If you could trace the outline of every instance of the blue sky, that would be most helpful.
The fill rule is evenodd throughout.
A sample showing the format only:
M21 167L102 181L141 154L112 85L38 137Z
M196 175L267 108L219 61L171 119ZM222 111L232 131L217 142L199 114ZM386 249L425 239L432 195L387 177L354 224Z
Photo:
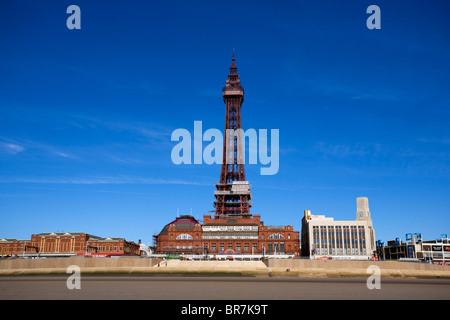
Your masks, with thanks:
M220 165L173 165L170 155L175 143L170 140L171 133L178 128L193 130L194 121L202 121L203 129L224 127L224 104L221 96L234 48L239 75L245 90L242 118L244 129L280 129L280 170L275 176L260 176L261 165L246 165L246 175L252 186L254 214L260 214L265 224L291 224L299 231L304 209L340 220L355 220L356 197L367 196L377 237L385 241L419 231L425 239L435 239L442 233L450 233L450 65L450 26L447 3L440 1L274 1L242 1L238 3L207 1L54 1L36 2L7 0L2 3L0 17L0 237L28 239L32 233L64 231L119 237L146 243L179 213L201 217L213 208L215 184L219 179ZM381 30L370 30L366 27L367 7L375 3L381 8ZM67 6L77 4L81 10L81 31L66 28Z

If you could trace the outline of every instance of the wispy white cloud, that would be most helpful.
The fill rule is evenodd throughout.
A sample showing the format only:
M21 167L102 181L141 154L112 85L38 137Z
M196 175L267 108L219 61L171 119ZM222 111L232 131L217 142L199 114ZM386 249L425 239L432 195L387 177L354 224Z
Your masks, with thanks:
M73 125L87 130L104 128L112 131L119 132L124 131L132 133L139 136L152 139L165 140L170 141L170 136L173 130L160 125L144 123L137 123L118 121L109 121L92 117L81 115L69 115L73 119L69 122Z
M398 97L394 95L390 94L377 94L371 93L373 94L361 93L362 94L355 93L355 95L350 99L357 100L366 100L385 101L398 101L402 100Z
M338 157L360 156L373 155L378 155L383 147L379 144L359 143L350 145L346 144L338 144L320 142L316 144L315 149L320 153L326 155Z
M353 175L365 175L373 173L377 175L402 176L414 177L417 176L450 177L450 169L447 164L450 158L450 154L447 147L450 143L447 139L428 139L422 138L417 140L419 144L413 141L408 144L399 145L395 144L363 143L354 143L350 144L340 143L326 143L322 142L318 143L314 146L314 151L318 154L344 165L347 172ZM429 147L429 143L439 145L439 148Z
M76 157L71 154L64 152L61 151L56 147L50 145L34 142L32 142L31 145L32 146L35 148L39 149L48 153L49 154L54 155L65 158L69 158L73 159Z
M92 176L88 177L78 178L70 177L46 177L4 178L0 178L0 183L26 183L49 184L76 184L83 185L106 184L139 184L174 185L211 185L211 183L200 182L195 180L165 179L159 179L142 177L126 176Z
M132 121L128 122L117 119L106 119L73 114L64 114L60 121L61 127L72 129L71 136L79 135L88 139L93 141L81 140L81 145L71 139L71 145L66 145L59 146L47 141L41 141L24 137L0 137L0 153L15 154L27 150L30 155L42 157L53 157L70 160L85 161L107 161L121 164L144 165L157 163L156 157L173 145L170 138L173 129L157 124Z
M446 145L450 144L450 138L420 138L419 137L418 142L424 143L428 143L441 144Z
M22 146L17 144L4 142L0 142L0 152L3 152L8 154L12 154L14 155L19 153L25 151L25 147Z
M54 153L59 156L66 158L73 158L73 156L69 154L61 152L55 151Z
M3 152L11 154L17 154L26 150L30 151L31 150L36 150L45 152L47 154L54 155L65 158L75 158L73 155L66 152L61 151L58 147L53 146L49 144L39 142L28 139L12 139L4 137L0 137L4 142L0 141L0 152Z

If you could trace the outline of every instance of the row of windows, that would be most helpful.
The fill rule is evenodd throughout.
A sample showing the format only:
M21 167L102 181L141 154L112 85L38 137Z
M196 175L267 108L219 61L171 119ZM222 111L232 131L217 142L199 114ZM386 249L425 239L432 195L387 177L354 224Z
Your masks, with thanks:
M261 251L268 252L284 252L285 250L285 243L283 242L269 242L267 248L263 245L261 247ZM231 250L242 251L242 248L241 243L236 243L235 247L233 247L233 243L227 243L227 245L226 249ZM250 243L244 243L243 250L245 251L249 251L250 249ZM258 249L258 245L257 243L253 243L252 242L251 247L253 251L257 251ZM219 243L219 251L225 251L225 243ZM215 243L211 243L211 251L217 251L217 244ZM288 250L291 250L291 245L288 245ZM204 243L205 247L208 247L208 243ZM294 246L297 247L297 245Z
M227 249L231 250L242 251L241 245L240 243L236 243L236 247L234 249L232 243L228 243L227 245ZM224 251L225 249L225 244L223 243L219 243L219 251ZM244 251L249 251L250 249L249 243L244 243ZM211 251L217 251L216 243L212 243L211 246ZM255 243L252 244L252 248L255 252L257 249L257 244Z
M68 246L58 246L60 247L54 246L56 245L52 243L50 244L46 244L42 249L41 247L41 252L71 252L74 250ZM107 246L99 247L89 246L88 249L89 252L97 252L95 251L102 252L117 252L118 250L120 253L123 249L122 245L121 247L113 246ZM35 250L34 246L32 248L28 246L26 248L22 246L23 247L5 247L0 248L3 251L10 251L14 248L16 251L20 250L25 251L26 249L26 252ZM75 246L76 251L85 251L87 247L83 246Z
M238 239L245 239L245 237L236 235L237 236L226 236L222 237L212 236L205 236L201 238L205 239L233 239L231 238ZM192 235L184 233L179 235L176 238L176 240L193 240L193 239ZM269 235L268 239L285 239L285 238L282 234L277 233ZM173 234L170 234L170 239L173 240ZM196 239L199 239L199 235L197 233L196 235ZM260 238L264 239L264 234L262 234ZM291 239L290 234L288 234L288 239ZM246 237L249 239L253 239L253 237Z
M118 247L108 246L102 246L104 247L99 247L98 246L97 251L102 252L108 252L117 251L118 249ZM91 252L94 251L94 252L96 251L95 247L91 247L87 250ZM119 251L120 253L123 249L123 247L119 247Z
M181 234L176 237L176 240L193 240L193 239L192 235L191 235L184 233L185 234ZM170 234L170 239L173 240L173 234ZM196 237L197 241L199 239L199 235L197 234L196 233Z
M365 231L364 226L327 226L313 226L313 243L315 247L322 247L326 250L326 247L330 247L330 251L332 247L336 247L340 248L344 247L350 251L350 246L357 249L359 247L361 248L366 246Z
M284 239L286 238L282 235L277 233L273 234L272 234L267 238L270 239ZM287 236L290 238L290 235Z
M365 227L363 226L356 226L352 225L354 226L313 226L313 229L332 229L359 229L357 230L365 229Z
M204 226L202 230L208 232L213 231L258 231L258 227L256 226Z
M366 249L364 248L329 248L331 249L325 248L317 248L312 250L312 254L323 255L329 255L327 254L334 255L366 255Z
M204 236L201 238L207 240L210 239L258 239L258 236L241 236L232 235L228 236Z
M178 240L191 240L194 238L190 235L185 233L183 234L181 234L175 238ZM198 236L197 237L198 239Z
M268 244L268 251L271 252L284 252L285 248L284 247L284 242L280 242L278 245L278 242L274 242L273 245L270 241Z
M327 228L321 225L319 230L319 226L313 226L313 236L319 236L319 235L324 238L325 237L340 237L344 236L345 237L350 237L356 238L357 236L361 237L365 237L365 229L363 226L359 226L357 231L356 227L352 227L350 230L349 227L344 226L342 232L342 228L338 225L335 230L332 226Z
M329 240L322 238L323 239L314 238L312 242L316 245L320 245L325 246L327 245L332 246L340 246L345 245L343 246L348 246L352 245L354 247L358 246L363 246L367 245L365 239L359 239L359 241L356 239L327 239Z

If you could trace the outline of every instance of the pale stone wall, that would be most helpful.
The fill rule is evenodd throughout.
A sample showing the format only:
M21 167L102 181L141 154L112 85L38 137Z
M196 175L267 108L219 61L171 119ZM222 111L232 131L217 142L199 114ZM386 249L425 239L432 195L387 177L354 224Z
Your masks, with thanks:
M71 265L78 265L82 274L176 274L191 274L216 275L226 274L240 276L289 277L367 277L371 274L367 271L369 266L379 266L382 277L390 278L394 277L409 278L443 278L450 279L450 266L433 265L421 263L386 261L359 261L292 259L270 259L262 261L183 261L175 260L163 261L161 259L133 258L96 258L73 257L69 258L28 259L0 260L0 276L23 275L32 275L67 274L67 267Z
M73 265L80 267L81 271L90 272L122 272L142 268L140 269L151 268L157 264L162 259L152 259L136 257L118 258L95 258L73 257L66 258L27 259L22 259L0 260L0 275L17 274L46 273L66 273L67 267Z
M270 259L265 262L272 276L280 276L284 275L297 276L331 277L335 276L339 277L346 276L361 276L366 277L370 274L367 271L368 267L374 265L379 267L381 272L381 276L390 277L407 277L430 278L450 278L450 266L436 265L421 263L402 262L392 261L361 261L339 260L320 260L298 259Z

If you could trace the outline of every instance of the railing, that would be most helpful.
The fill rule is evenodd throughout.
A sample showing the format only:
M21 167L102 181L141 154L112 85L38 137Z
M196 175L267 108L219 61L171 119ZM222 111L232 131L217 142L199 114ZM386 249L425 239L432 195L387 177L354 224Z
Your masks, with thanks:
M244 190L234 189L232 190L218 191L214 191L214 194L220 195L237 194L250 194L250 190Z

